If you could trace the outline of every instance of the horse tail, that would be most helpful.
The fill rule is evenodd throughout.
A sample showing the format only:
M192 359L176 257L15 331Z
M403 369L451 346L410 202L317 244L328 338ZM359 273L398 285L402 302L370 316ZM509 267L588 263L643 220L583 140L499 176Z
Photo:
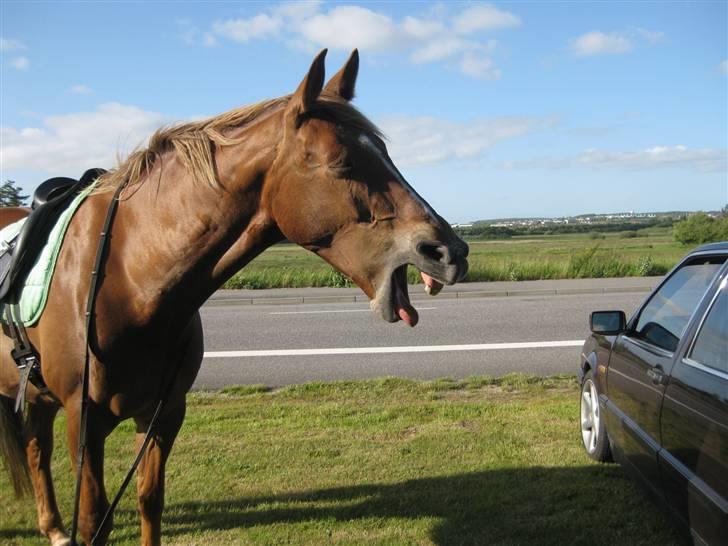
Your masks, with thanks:
M21 415L14 411L14 400L10 398L0 395L0 455L9 474L15 493L16 497L21 497L26 493L32 492L29 470L24 446L23 431L23 421Z

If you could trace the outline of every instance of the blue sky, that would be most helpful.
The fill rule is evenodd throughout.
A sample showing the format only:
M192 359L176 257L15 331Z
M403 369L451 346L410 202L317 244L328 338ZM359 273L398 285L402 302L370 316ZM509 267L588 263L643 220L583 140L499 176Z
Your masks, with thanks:
M388 134L390 153L409 181L440 213L452 222L511 216L551 216L620 211L716 210L728 203L728 2L715 2L264 2L41 2L4 0L0 5L0 179L14 179L28 191L52 175L77 176L89 166L113 167L117 157L139 145L159 125L213 115L234 107L293 92L319 48L328 47L327 70L332 75L356 46L362 59L355 104Z

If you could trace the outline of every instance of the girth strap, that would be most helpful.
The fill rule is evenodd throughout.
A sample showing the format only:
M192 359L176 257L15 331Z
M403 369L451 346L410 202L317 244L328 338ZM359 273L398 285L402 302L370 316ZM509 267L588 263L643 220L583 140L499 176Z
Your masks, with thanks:
M27 335L25 328L21 319L19 306L16 302L18 298L13 298L13 302L8 302L6 306L8 314L8 328L14 347L11 351L11 356L15 362L20 374L18 391L16 397L14 409L15 413L22 413L24 407L28 381L44 394L48 392L40 370L40 360Z

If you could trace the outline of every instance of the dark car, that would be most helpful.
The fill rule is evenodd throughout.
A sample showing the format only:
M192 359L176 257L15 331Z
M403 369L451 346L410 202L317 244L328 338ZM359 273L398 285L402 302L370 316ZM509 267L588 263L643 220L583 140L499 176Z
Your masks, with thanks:
M584 445L589 456L598 461L617 460L669 508L697 544L728 545L728 241L704 246L688 254L665 278L627 322L624 311L597 311L590 316L591 333L583 347L579 377L581 385L581 428Z

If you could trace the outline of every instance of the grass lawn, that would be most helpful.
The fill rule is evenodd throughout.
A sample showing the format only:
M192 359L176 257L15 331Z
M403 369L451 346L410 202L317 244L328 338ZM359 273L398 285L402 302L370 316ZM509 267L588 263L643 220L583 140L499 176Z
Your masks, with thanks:
M470 240L470 266L466 281L532 280L562 278L582 278L663 275L689 250L674 241L671 230L667 228L649 228L626 235L622 233L551 235L531 237L517 237L501 240ZM280 244L269 248L226 284L226 288L268 288L322 286L351 286L348 280L315 255L293 244ZM419 281L416 271L410 267L409 278L412 283Z
M669 545L681 543L668 521L617 466L592 463L583 452L578 429L578 387L572 377L541 379L518 375L498 379L474 378L459 382L444 380L427 382L392 379L293 386L272 392L256 387L231 388L221 393L190 394L188 415L168 464L164 543L173 545L304 544L478 545L509 544ZM0 543L7 545L44 544L37 534L32 500L14 501L5 475L0 478ZM132 458L133 430L126 422L107 441L107 483L114 491ZM138 544L138 522L133 495L129 490L117 513L112 544ZM72 483L67 450L60 444L53 458L60 503L68 521L71 503ZM58 419L56 437L63 439L63 418Z

